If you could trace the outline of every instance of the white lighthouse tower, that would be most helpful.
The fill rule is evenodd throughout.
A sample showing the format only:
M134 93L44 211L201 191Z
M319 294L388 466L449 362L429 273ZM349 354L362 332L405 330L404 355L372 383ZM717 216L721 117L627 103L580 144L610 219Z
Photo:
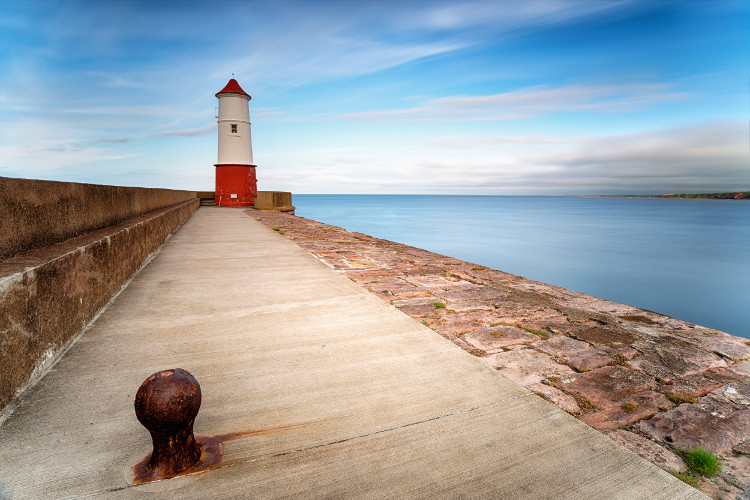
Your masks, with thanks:
M215 95L219 101L217 121L218 125L218 159L215 165L216 173L215 202L221 206L250 206L254 204L257 193L256 167L253 163L251 136L251 126L249 116L249 103L251 96L244 91L235 79L231 79L225 87Z

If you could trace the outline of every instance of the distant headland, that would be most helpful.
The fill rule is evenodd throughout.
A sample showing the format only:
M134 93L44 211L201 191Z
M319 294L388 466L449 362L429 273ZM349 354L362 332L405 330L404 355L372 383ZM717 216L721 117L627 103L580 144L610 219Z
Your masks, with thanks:
M624 197L651 198L669 198L692 199L723 199L746 200L750 199L750 190L743 192L713 193L691 194L674 194L652 195L627 195Z

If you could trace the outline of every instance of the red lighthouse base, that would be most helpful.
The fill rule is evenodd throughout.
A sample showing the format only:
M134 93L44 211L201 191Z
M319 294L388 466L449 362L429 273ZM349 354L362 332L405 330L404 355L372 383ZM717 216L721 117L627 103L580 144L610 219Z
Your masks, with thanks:
M256 165L238 165L216 164L215 202L221 206L230 206L234 207L249 206L253 206L257 195Z

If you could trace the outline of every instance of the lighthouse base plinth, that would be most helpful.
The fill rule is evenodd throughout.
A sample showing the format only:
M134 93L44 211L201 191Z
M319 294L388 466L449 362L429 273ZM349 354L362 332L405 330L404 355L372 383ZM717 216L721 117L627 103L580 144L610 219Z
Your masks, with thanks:
M256 165L216 164L215 202L220 206L230 206L234 207L253 206L257 193Z

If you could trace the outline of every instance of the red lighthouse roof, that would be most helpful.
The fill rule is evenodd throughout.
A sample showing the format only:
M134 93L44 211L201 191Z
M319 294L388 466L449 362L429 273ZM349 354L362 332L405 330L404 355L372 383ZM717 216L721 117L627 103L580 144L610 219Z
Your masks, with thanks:
M250 95L244 91L236 80L236 79L232 78L223 89L216 94L217 98L221 94L227 93L231 93L244 95L250 98Z

